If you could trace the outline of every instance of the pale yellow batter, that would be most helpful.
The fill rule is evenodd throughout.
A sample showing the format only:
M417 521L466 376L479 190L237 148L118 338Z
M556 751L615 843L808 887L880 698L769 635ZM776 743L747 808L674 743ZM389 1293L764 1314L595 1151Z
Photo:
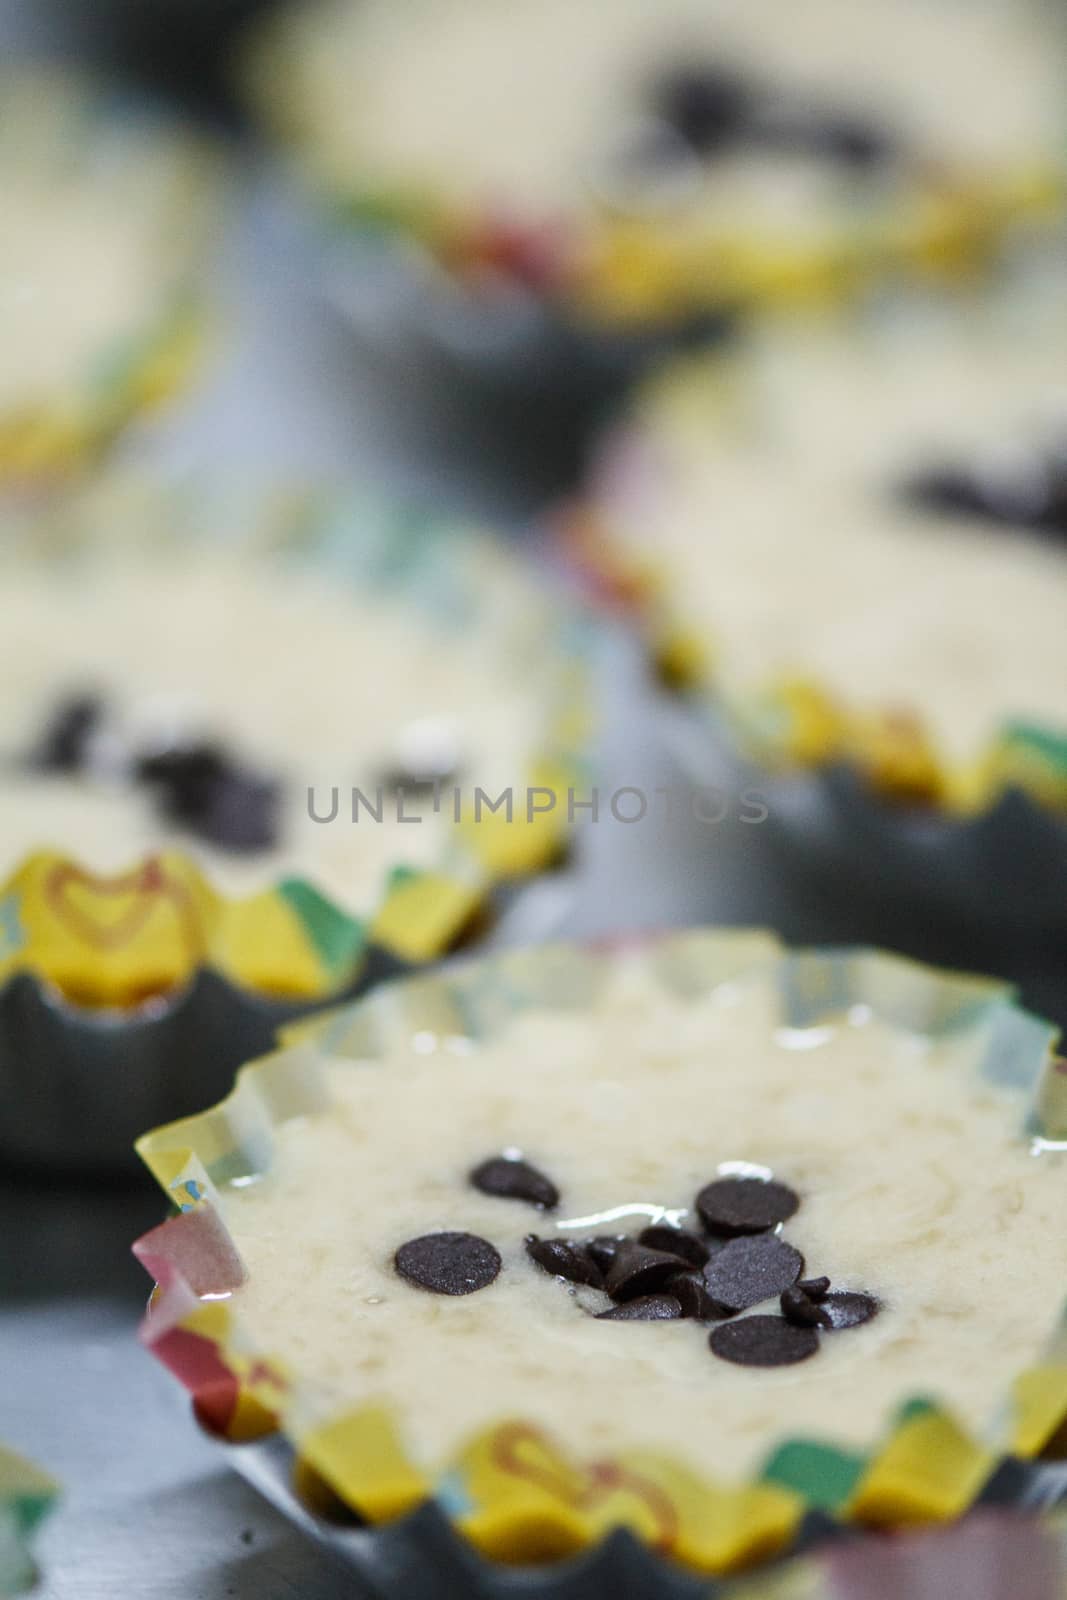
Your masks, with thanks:
M0 416L86 404L175 311L205 229L205 156L191 137L117 108L106 110L90 88L57 72L5 70L0 76L0 95L4 108L0 131L0 340Z
M779 1003L763 968L691 1001L668 999L647 974L621 961L591 1014L526 1013L486 1044L422 1033L381 1061L326 1064L331 1109L280 1125L268 1176L222 1192L223 1214L249 1272L232 1305L256 1348L280 1358L319 1395L319 1410L392 1400L416 1459L436 1467L479 1427L507 1417L531 1419L579 1454L638 1444L677 1454L718 1480L750 1472L785 1435L816 1436L859 1447L872 1444L898 1401L918 1393L946 1400L969 1426L983 1427L1014 1375L1034 1360L1058 1319L1067 1289L1067 1242L1060 1222L1067 1179L1064 1155L1029 1153L1022 1098L979 1078L984 1031L938 1043L888 1027L860 1007L825 1028L783 1030ZM604 1323L587 1314L609 1304L600 1292L572 1289L530 1264L523 1237L636 1231L656 1208L685 1209L722 1164L739 1160L769 1168L801 1197L782 1234L836 1287L868 1290L884 1301L880 1314L865 1326L824 1336L818 1354L794 1367L754 1371L714 1359L700 1323ZM504 1260L495 1283L463 1298L430 1294L399 1279L391 1263L398 1245L434 1230L467 1230L492 1242ZM472 1166L514 1146L556 1182L562 1201L554 1213L478 1193L466 1180ZM596 1225L576 1220L630 1204L636 1215Z
M1067 733L1067 638L1061 623L1067 604L1067 545L1062 535L1042 539L1020 528L912 510L898 493L907 477L928 467L1028 461L1067 438L1067 299L1057 282L1036 282L999 301L924 308L914 304L866 323L782 326L755 340L738 371L724 382L721 367L690 365L651 385L635 412L636 454L626 447L611 456L602 477L601 505L610 534L632 555L666 573L669 608L709 647L715 683L734 702L784 677L817 678L847 707L920 712L945 750L960 758L975 757L1004 724L1016 718Z
M574 218L619 198L605 173L649 111L649 90L660 70L706 62L738 68L790 96L863 114L899 133L909 148L936 166L996 170L1057 151L1063 126L1061 43L1051 10L990 0L713 0L464 0L328 0L297 14L281 33L281 54L265 64L259 93L279 111L316 177L337 192L398 189L442 198L465 213L488 206L520 218ZM675 173L675 207L669 186L647 203L726 227L766 225L796 233L893 191L900 174L862 181L827 162L747 151L721 156L700 173Z
M543 644L554 621L549 601L504 554L478 536L456 534L453 565L454 585L467 594L468 614L451 619L428 579L419 604L397 592L390 596L285 556L258 559L226 551L225 537L250 530L220 525L214 546L187 529L183 546L179 514L162 496L124 501L106 488L82 502L83 527L105 532L108 506L136 530L135 506L158 540L126 538L119 548L36 562L17 546L0 565L6 619L0 650L0 740L5 758L0 794L0 874L10 871L31 848L60 848L95 870L114 871L165 845L189 851L230 893L249 893L287 875L302 875L352 910L373 909L390 866L440 864L456 830L450 821L451 787L445 787L441 812L409 802L404 815L421 814L421 823L401 822L387 786L380 824L361 806L352 822L351 788L358 785L377 807L377 787L421 751L451 754L468 813L474 786L523 788L558 708L553 698L558 660ZM128 778L129 754L167 744L218 740L234 764L281 784L283 799L276 847L245 855L211 845L162 818L146 787ZM74 694L98 693L106 710L83 770L73 775L34 774L26 760L57 708ZM359 510L352 512L352 540L359 540Z

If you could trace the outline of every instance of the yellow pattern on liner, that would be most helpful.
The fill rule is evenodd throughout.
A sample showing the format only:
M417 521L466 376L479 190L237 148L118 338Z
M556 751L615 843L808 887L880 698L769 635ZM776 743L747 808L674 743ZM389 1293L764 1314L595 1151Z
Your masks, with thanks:
M857 1487L847 1510L852 1518L869 1524L890 1527L951 1520L966 1511L997 1464L995 1453L976 1444L944 1413L931 1409L902 1421L877 1455Z
M19 971L31 971L79 1005L125 1007L171 991L189 980L200 966L209 965L256 992L282 997L314 997L331 991L335 983L289 901L272 889L240 902L225 899L186 856L169 852L148 858L126 872L105 877L89 872L65 855L41 851L25 860L0 890L0 982Z

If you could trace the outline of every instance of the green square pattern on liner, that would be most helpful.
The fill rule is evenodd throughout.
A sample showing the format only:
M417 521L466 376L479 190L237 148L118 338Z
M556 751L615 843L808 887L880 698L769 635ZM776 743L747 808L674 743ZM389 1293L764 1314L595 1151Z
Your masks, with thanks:
M299 879L287 879L278 885L278 892L292 908L308 936L317 955L331 975L339 975L347 969L365 942L365 925L334 905L309 884Z
M1018 745L1035 753L1062 771L1067 771L1067 738L1046 728L1026 723L1015 722L1007 725L1003 732L1002 741L1005 746Z
M839 1510L847 1504L867 1466L866 1459L815 1441L791 1440L783 1444L770 1456L761 1473L761 1480L799 1494L811 1505L828 1512Z

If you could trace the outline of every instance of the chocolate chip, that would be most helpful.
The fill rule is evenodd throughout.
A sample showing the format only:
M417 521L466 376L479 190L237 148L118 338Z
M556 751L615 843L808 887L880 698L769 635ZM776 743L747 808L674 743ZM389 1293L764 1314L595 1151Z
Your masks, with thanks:
M671 1278L686 1270L688 1263L680 1256L646 1247L633 1240L626 1240L620 1246L605 1279L604 1286L611 1297L617 1301L625 1301L653 1293L666 1285Z
M679 1275L669 1281L669 1293L680 1303L682 1316L703 1322L723 1319L733 1314L710 1296L700 1273Z
M708 63L702 66L681 65L663 75L654 89L652 99L655 113L698 153L709 156L738 141L745 135L753 102L753 92L741 73Z
M924 512L979 520L1011 529L1025 529L1053 535L1067 534L1067 464L1061 455L1035 452L1032 457L1001 463L979 462L972 466L949 464L920 471L905 480L900 489L906 502Z
M442 1232L425 1235L406 1242L396 1251L394 1262L397 1272L415 1286L439 1294L455 1296L470 1294L485 1288L496 1279L502 1264L500 1255L487 1240L465 1232Z
M559 1204L560 1195L556 1187L546 1175L522 1159L499 1156L484 1161L470 1173L469 1180L475 1188L488 1195L524 1201L543 1209L550 1209Z
M160 785L167 791L176 812L188 811L194 814L201 809L209 796L211 787L225 775L227 764L220 747L202 741L196 744L172 746L140 756L137 765L137 775L143 782Z
M584 1242L584 1250L605 1276L610 1270L621 1246L629 1241L625 1235L616 1236L598 1236Z
M665 1225L651 1225L643 1230L638 1236L639 1243L650 1248L668 1252L681 1257L693 1267L702 1268L710 1257L711 1251L704 1241L686 1230Z
M803 1269L803 1258L798 1251L774 1235L767 1234L752 1238L734 1239L712 1258L704 1270L705 1283L711 1296L733 1311L740 1311L774 1296L795 1284Z
M861 1291L839 1291L826 1295L820 1308L828 1317L828 1326L834 1331L858 1326L874 1318L882 1307L876 1297Z
M574 1283L590 1285L599 1288L603 1287L603 1274L581 1245L558 1239L541 1239L531 1234L526 1241L527 1254L545 1271Z
M727 1177L716 1180L704 1187L696 1197L695 1205L708 1231L721 1236L730 1237L762 1233L788 1219L798 1210L799 1198L786 1184L749 1177Z
M831 112L812 120L810 146L814 152L858 171L869 171L889 163L898 153L897 141L888 129L855 113Z
M825 1297L830 1287L830 1279L824 1275L816 1278L799 1280L796 1287L810 1299L820 1301Z
M205 742L169 748L141 757L136 768L139 779L154 789L161 814L213 844L237 852L251 852L271 848L278 836L279 789L275 783L235 766L218 745Z
M89 738L104 716L104 706L100 699L91 695L75 695L60 702L46 724L38 744L31 757L31 766L48 772L71 773L76 771L84 764Z
M981 484L976 476L965 468L946 466L931 468L914 474L901 485L902 497L917 509L944 515L956 515L972 517L987 517L998 521L1000 508L992 506L988 489Z
M199 820L195 830L207 841L233 852L255 852L271 848L279 835L278 812L280 795L277 785L245 773L229 772L216 789L211 803Z
M821 1326L826 1327L831 1326L830 1316L816 1301L808 1296L799 1284L783 1291L780 1297L780 1305L783 1316L790 1322L798 1326L813 1327Z
M597 1314L596 1320L631 1321L676 1320L684 1315L678 1300L673 1294L657 1294L637 1298Z
M870 172L887 164L899 154L899 143L887 128L858 112L779 98L769 99L752 114L748 131L753 142L771 151L792 155L799 152L852 169L858 173Z
M809 1358L818 1351L819 1339L813 1328L798 1327L774 1315L756 1315L715 1327L708 1339L713 1354L726 1361L745 1366L768 1367L794 1364Z
M388 768L381 773L379 785L386 794L402 795L414 804L433 800L444 791L447 805L452 803L446 792L455 786L461 775L458 769L427 772L398 766Z

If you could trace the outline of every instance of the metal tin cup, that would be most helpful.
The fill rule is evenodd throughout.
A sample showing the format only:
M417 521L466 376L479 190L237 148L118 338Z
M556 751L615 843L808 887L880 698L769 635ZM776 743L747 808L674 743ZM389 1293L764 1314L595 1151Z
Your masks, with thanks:
M312 1002L279 1002L244 988L217 970L201 967L179 991L128 1010L92 1010L68 1003L56 989L23 971L0 987L0 1100L5 1108L0 1123L0 1163L13 1170L44 1170L112 1178L138 1174L133 1145L146 1123L180 1117L226 1092L240 1063L272 1047L278 1028L316 1009ZM368 951L346 992L355 997L386 975L405 970L405 964L378 947ZM338 1000L334 994L318 1001L319 1008Z

